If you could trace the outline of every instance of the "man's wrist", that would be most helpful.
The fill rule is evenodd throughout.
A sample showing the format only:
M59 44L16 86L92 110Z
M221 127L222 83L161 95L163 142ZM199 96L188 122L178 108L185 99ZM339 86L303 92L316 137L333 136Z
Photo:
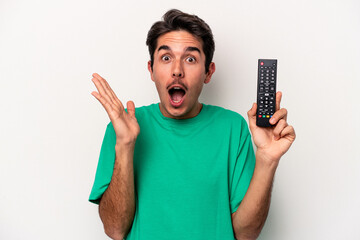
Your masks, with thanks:
M276 172L279 161L269 161L269 159L264 155L260 152L256 151L256 163L254 172L253 176L253 180L259 184L264 187L266 186L270 189Z
M263 151L258 149L256 152L255 157L256 155L256 164L257 166L263 168L261 169L266 169L272 171L276 171L280 159L276 159L271 156L267 153Z
M134 153L135 143L136 142L132 143L125 143L117 141L115 146L115 150L117 154L123 154L121 155L126 154L124 155L128 154L132 154Z

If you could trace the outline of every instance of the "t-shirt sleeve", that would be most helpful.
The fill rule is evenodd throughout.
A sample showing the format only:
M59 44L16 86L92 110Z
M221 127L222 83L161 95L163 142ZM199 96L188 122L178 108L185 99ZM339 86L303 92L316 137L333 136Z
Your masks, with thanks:
M89 197L89 201L98 205L103 194L107 188L110 182L112 177L115 160L115 153L116 135L111 121L107 126L104 138L102 144L98 164L95 177L94 183Z
M246 128L244 136L241 135L238 149L237 156L233 169L231 180L230 191L230 205L231 213L235 212L240 204L246 193L253 175L254 170L255 166L255 156L251 138L249 131L246 123Z

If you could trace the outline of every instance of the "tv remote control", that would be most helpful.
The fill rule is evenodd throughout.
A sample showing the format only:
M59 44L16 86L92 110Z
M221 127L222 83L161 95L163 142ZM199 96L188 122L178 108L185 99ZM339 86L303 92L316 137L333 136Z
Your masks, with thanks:
M277 59L258 59L258 72L257 95L257 104L256 125L260 127L269 127L273 126L269 123L269 120L275 112L276 102L276 89L277 67Z

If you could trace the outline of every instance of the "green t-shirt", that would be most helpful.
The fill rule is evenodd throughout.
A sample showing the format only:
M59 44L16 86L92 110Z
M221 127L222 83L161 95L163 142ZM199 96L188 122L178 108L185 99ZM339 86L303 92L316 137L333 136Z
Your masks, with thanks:
M131 240L182 240L186 239L205 240L233 240L234 236L232 227L231 214L236 211L246 192L252 177L255 165L255 158L251 138L246 121L238 113L218 107L204 104L200 113L194 118L179 120L164 117L160 111L159 104L153 104L148 106L137 108L136 115L140 128L140 133L136 141L134 157L134 172L136 211L132 227L126 239ZM116 137L111 121L107 127L101 150L94 184L89 198L91 202L98 203L102 195L109 185L112 176L115 159L115 149Z

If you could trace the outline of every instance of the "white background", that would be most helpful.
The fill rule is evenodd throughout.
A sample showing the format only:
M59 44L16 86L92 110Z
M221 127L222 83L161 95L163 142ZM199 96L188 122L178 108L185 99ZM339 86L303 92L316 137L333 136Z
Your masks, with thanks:
M212 27L216 42L215 61L217 69L211 83L205 86L201 99L205 103L223 106L238 112L244 116L256 98L257 58L278 58L278 89L283 92L283 106L289 110L288 122L296 128L297 138L291 149L282 159L275 178L271 209L265 226L259 239L359 239L360 197L360 139L358 95L360 88L360 2L356 0L310 0L196 1L192 0L172 1L102 1L98 0L78 1L52 1L38 0L28 1L0 0L0 152L0 239L106 239L97 211L97 206L87 201L93 182L101 144L108 118L100 103L90 94L95 88L91 80L91 73L96 72L105 77L122 101L133 100L137 107L159 101L156 90L147 71L148 52L145 43L147 31L169 8L177 8L201 17Z

